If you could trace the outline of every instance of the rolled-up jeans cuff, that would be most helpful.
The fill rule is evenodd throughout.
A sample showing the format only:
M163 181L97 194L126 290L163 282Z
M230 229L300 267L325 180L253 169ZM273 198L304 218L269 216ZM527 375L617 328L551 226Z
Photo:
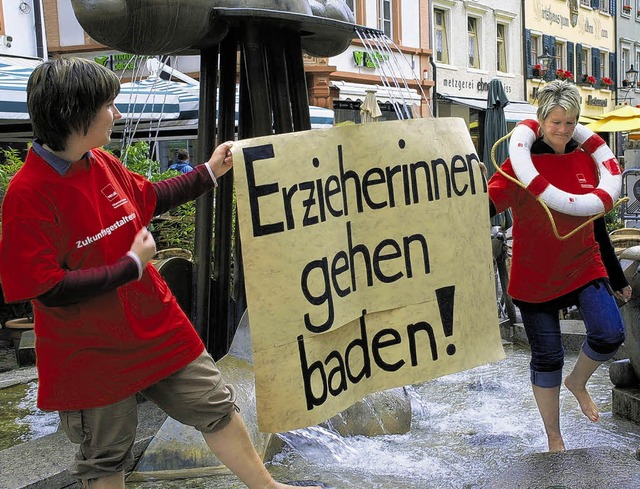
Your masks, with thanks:
M531 383L536 386L546 388L551 388L560 386L562 382L562 369L560 369L550 372L542 372L531 370Z
M606 361L610 359L614 356L617 351L617 349L612 352L608 353L600 353L596 352L589 346L587 341L584 341L582 345L582 350L588 358L595 361L602 362Z

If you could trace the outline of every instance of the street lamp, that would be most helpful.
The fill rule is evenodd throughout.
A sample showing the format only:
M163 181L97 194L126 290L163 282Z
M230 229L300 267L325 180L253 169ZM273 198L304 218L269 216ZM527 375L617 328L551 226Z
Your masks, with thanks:
M534 102L535 104L538 98L538 93L541 87L545 82L549 80L548 70L550 69L551 61L556 58L544 51L544 54L537 57L537 61L540 66L541 73L539 83L538 81L538 86L533 88L533 96Z
M632 64L630 68L630 69L625 72L626 78L630 83L631 88L632 87L636 86L638 77L638 70L635 70L633 64Z
M538 57L538 62L541 66L541 70L543 74L542 77L543 79L547 79L548 70L550 69L552 60L556 59L555 58L555 57L545 52L545 53L539 56Z

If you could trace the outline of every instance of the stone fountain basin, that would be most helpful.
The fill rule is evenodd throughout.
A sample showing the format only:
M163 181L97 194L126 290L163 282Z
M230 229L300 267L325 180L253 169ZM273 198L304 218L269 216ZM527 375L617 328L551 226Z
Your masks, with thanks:
M640 271L639 267L640 263L640 246L633 246L621 252L620 257L620 261L626 277L633 290L633 295L631 300L620 309L625 326L626 336L624 344L631 364L634 370L636 377L640 380Z

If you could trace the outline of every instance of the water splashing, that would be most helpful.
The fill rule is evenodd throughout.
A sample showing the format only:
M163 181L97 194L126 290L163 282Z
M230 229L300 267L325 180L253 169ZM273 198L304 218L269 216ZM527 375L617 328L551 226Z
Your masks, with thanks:
M360 26L356 26L355 30L367 53L372 59L376 59L375 68L380 77L382 83L389 91L396 116L400 120L408 119L417 116L411 111L412 101L408 96L411 91L404 71L400 65L400 60L404 60L407 66L421 93L422 99L428 103L431 116L433 116L433 109L423 89L419 78L408 60L393 41L381 31ZM377 53L386 53L385 59L376 56ZM398 56L394 55L392 48L397 52Z

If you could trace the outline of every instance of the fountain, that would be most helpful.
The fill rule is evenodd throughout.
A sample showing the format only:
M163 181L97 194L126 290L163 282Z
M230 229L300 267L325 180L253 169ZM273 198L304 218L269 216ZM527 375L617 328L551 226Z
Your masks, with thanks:
M613 412L640 425L640 276L639 272L640 256L640 246L633 246L622 251L620 255L620 261L628 281L633 289L633 295L630 301L621 307L621 311L626 331L626 336L624 345L628 358L616 362L611 366L610 373L611 380L615 386L613 390Z
M266 466L278 480L319 478L337 489L487 489L498 474L519 470L525 473L520 461L531 457L541 469L549 469L548 477L559 477L560 457L551 457L551 466L544 461L546 442L528 380L529 350L524 345L505 345L507 357L501 361L412 386L407 388L411 404L411 429L405 433L372 437L356 435L344 436L328 425L302 429L280 435L284 445ZM591 393L601 409L601 420L597 423L587 423L572 395L563 390L561 400L562 419L568 447L581 454L588 450L597 453L598 459L593 461L593 467L606 472L611 485L589 485L589 471L563 486L575 489L623 489L638 487L639 463L629 455L623 460L619 454L631 454L640 444L640 434L636 424L612 414L611 388L607 368L597 370L590 383ZM33 479L30 485L9 485L6 477L9 466L0 452L0 487L8 489L73 487L69 476L44 479L44 457L56 458L62 472L75 448L69 446L66 453L56 454L50 447L60 450L54 441L64 437L47 423L30 427L33 432L49 427L48 436L21 443L27 450L18 453L30 459L30 471L40 474L39 486ZM187 479L127 481L127 489L242 489L242 485L233 475L219 474L214 477L201 475ZM18 430L42 416L36 409L31 395L27 394L18 402L24 406L14 433L19 437ZM567 368L576 361L577 352L567 352ZM514 481L513 485L492 485L497 489L519 489ZM4 395L15 395L1 388L2 406L6 405ZM557 480L537 487L561 486ZM567 469L575 471L578 463Z

